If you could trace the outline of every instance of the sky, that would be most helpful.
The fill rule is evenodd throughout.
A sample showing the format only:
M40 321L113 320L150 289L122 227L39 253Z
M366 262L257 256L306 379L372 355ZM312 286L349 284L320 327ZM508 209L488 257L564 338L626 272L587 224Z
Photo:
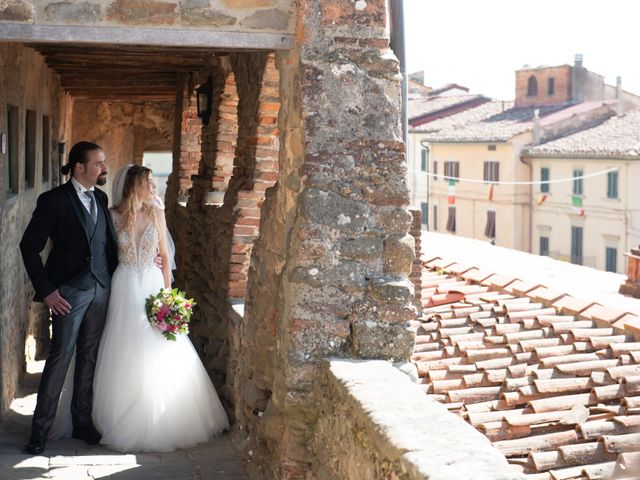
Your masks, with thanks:
M638 22L640 18L640 2L632 0L404 0L407 72L425 70L425 84L434 88L453 82L469 87L472 93L480 93L496 99L509 100L514 98L515 71L527 64L531 66L573 64L575 54L583 54L583 64L587 69L605 76L605 82L615 85L617 75L622 77L622 86L626 90L640 95L640 40Z

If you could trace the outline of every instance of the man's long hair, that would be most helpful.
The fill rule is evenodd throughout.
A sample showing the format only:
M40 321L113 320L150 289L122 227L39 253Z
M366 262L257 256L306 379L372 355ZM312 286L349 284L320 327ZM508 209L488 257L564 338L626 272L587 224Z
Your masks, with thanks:
M61 167L61 173L64 175L69 175L73 176L76 164L86 164L88 160L87 154L89 151L102 150L100 146L94 143L85 141L82 141L75 144L70 150L67 164Z

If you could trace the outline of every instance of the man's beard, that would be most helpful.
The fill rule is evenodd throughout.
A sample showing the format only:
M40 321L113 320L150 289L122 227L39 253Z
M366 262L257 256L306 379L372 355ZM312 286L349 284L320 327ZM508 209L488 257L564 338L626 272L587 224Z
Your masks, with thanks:
M97 180L96 183L96 185L101 186L105 185L107 181L107 176L105 175L100 175Z

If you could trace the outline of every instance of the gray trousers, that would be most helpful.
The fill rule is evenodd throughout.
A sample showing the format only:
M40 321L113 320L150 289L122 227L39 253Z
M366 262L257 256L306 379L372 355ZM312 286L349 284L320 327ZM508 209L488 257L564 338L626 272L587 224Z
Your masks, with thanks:
M71 407L74 428L92 425L93 380L99 346L106 319L110 290L95 282L95 287L87 291L65 285L58 286L59 293L72 305L71 312L65 315L52 315L52 341L38 390L37 403L32 422L32 438L45 440L54 421L60 395L71 360L75 351L76 363L74 379L74 388Z

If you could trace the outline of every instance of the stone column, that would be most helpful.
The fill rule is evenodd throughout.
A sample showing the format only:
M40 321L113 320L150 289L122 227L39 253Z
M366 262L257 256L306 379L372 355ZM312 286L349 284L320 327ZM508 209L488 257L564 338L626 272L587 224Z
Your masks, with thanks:
M278 57L281 97L279 174L276 192L269 192L262 210L260 236L253 250L244 320L241 326L239 365L236 387L240 399L235 410L254 454L252 475L258 478L308 479L314 467L313 439L317 413L313 387L322 357L409 359L415 337L407 322L415 318L414 289L408 277L414 257L415 242L408 232L413 219L407 209L409 198L400 122L400 80L398 63L388 47L386 1L302 0L298 3L297 48Z

